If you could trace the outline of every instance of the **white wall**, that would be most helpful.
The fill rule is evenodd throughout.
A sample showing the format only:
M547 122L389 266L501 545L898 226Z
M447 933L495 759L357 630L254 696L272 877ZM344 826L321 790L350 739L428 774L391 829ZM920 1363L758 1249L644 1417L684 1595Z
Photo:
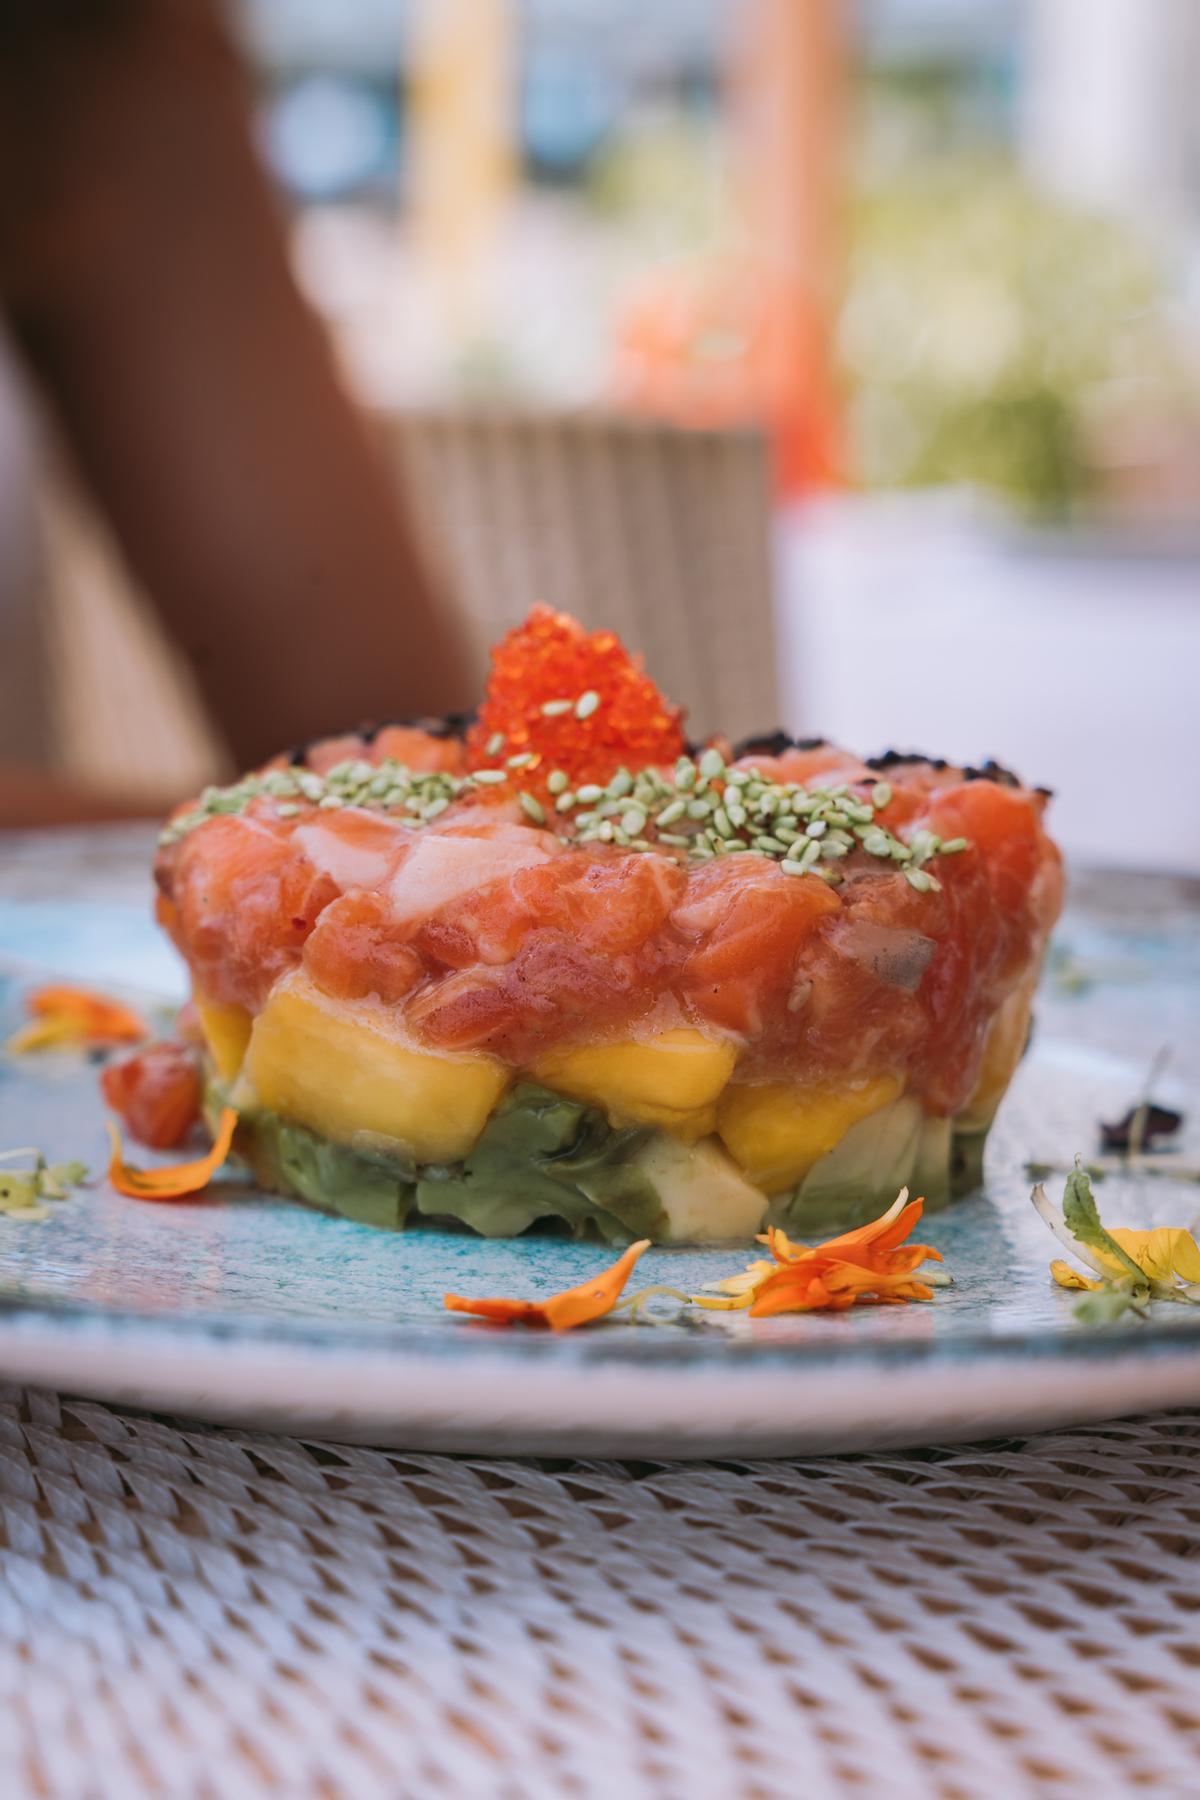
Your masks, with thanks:
M785 516L778 527L777 562L782 694L790 730L823 734L860 752L915 749L976 763L992 755L1032 783L1056 789L1051 825L1069 856L1081 864L1152 868L1200 875L1200 555L1135 556L1006 534L948 495L820 502Z

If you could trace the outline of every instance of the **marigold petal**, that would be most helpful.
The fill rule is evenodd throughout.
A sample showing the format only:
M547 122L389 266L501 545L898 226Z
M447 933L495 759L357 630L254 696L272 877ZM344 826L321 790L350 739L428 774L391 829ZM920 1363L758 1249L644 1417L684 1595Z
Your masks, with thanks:
M443 1297L445 1308L450 1311L463 1313L483 1318L495 1323L506 1324L519 1323L534 1327L549 1328L544 1306L537 1303L499 1298L486 1298L472 1299L446 1292Z
M228 1157L238 1116L233 1108L225 1108L221 1112L217 1136L208 1155L188 1162L145 1170L128 1165L124 1160L120 1135L116 1127L110 1124L109 1128L112 1150L108 1173L110 1184L119 1192L127 1196L154 1201L168 1201L189 1197L203 1190Z
M1104 1284L1100 1281L1085 1276L1062 1259L1055 1259L1049 1266L1050 1274L1059 1286L1072 1291L1092 1291L1100 1289Z
M828 1258L816 1251L804 1261L782 1266L760 1284L751 1310L752 1316L763 1317L785 1312L824 1309L842 1310L854 1304L870 1304L932 1298L933 1289L913 1280L910 1267L892 1272L862 1266L857 1262Z
M80 1032L76 1020L67 1016L34 1017L10 1035L4 1046L10 1055L22 1055L57 1046L78 1045L87 1041Z
M519 1323L561 1331L594 1321L610 1312L618 1299L636 1263L650 1244L650 1240L642 1240L629 1247L612 1267L599 1276L541 1302L532 1302L499 1298L475 1299L448 1293L442 1298L446 1310L479 1316L501 1324Z
M149 1035L149 1027L140 1014L124 1004L86 990L63 984L49 984L33 990L26 996L25 1004L31 1020L8 1040L7 1048L11 1053L20 1054L58 1044L99 1045L140 1041Z

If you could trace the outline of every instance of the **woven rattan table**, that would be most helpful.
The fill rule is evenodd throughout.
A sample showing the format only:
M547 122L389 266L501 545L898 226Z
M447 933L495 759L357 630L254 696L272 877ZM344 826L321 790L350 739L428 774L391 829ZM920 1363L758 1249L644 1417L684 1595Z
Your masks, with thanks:
M698 1796L1200 1794L1200 1414L1166 1415L1019 1441L754 1464L494 1461L342 1448L148 1417L47 1393L0 1388L0 1796L132 1796ZM0 858L0 901L26 899L85 880L116 896L134 865L121 838L10 847Z
M320 1446L133 1416L55 1396L8 1391L0 1402L0 1676L4 1693L0 1793L64 1796L203 1795L1036 1795L1200 1792L1200 1420L1195 1415L952 1450L740 1465L484 1462Z

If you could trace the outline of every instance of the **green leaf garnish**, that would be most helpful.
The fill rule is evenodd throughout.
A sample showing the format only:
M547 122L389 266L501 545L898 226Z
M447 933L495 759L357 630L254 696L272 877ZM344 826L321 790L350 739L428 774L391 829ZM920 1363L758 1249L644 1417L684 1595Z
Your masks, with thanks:
M1066 1180L1062 1208L1063 1218L1069 1231L1076 1241L1117 1261L1135 1282L1145 1285L1146 1275L1102 1225L1088 1174L1077 1156L1075 1166Z
M33 1146L0 1153L0 1165L22 1158L32 1159L29 1168L14 1169L0 1168L0 1214L36 1221L48 1217L50 1209L43 1203L49 1200L60 1201L69 1198L71 1190L87 1179L88 1169L82 1162L72 1161L51 1165L47 1164L42 1152Z
M1078 1155L1067 1177L1061 1209L1053 1207L1040 1183L1033 1188L1031 1202L1056 1238L1095 1274L1086 1279L1062 1261L1051 1264L1052 1277L1063 1287L1087 1290L1075 1306L1075 1315L1083 1324L1108 1325L1129 1314L1145 1319L1150 1301L1161 1300L1200 1305L1200 1248L1191 1232L1179 1227L1161 1227L1151 1230L1104 1227L1093 1193L1088 1172Z

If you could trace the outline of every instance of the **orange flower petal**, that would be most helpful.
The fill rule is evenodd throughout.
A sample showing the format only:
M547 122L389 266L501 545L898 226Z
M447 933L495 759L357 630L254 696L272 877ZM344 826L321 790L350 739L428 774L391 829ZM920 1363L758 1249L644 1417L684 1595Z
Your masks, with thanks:
M642 1240L630 1246L613 1266L598 1277L541 1302L496 1298L474 1299L448 1293L443 1296L446 1310L473 1315L504 1324L516 1323L562 1331L599 1319L612 1310L639 1258L649 1246L650 1240Z
M941 1254L930 1246L902 1243L922 1215L923 1201L907 1202L907 1188L878 1220L814 1247L792 1243L780 1230L770 1229L766 1238L777 1264L750 1288L752 1317L821 1309L842 1310L855 1304L884 1304L932 1298L932 1289L912 1277L926 1260L941 1261Z
M34 990L26 996L26 1008L31 1016L30 1023L16 1032L8 1041L8 1051L19 1054L59 1044L98 1045L137 1042L149 1036L149 1027L141 1015L123 1004L86 990L63 984L50 984Z
M136 1169L124 1162L120 1135L115 1126L109 1125L112 1152L108 1173L109 1182L120 1194L153 1201L169 1201L193 1195L203 1190L228 1156L238 1116L233 1108L224 1108L221 1112L217 1137L208 1155L198 1160L147 1170Z
M932 1289L911 1279L910 1271L889 1272L869 1269L851 1262L818 1260L815 1256L808 1264L783 1267L763 1282L757 1291L750 1316L765 1317L787 1312L813 1310L821 1306L839 1310L855 1304L871 1304L932 1298Z
M923 1198L910 1201L897 1212L890 1210L878 1220L819 1245L822 1255L849 1261L860 1262L893 1250L907 1238L923 1215Z

